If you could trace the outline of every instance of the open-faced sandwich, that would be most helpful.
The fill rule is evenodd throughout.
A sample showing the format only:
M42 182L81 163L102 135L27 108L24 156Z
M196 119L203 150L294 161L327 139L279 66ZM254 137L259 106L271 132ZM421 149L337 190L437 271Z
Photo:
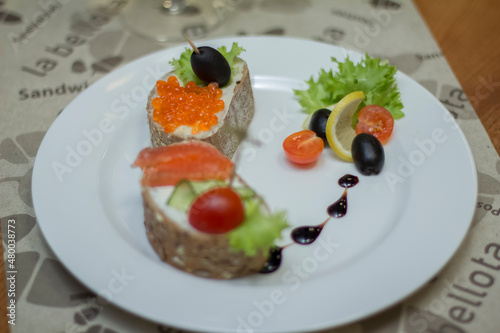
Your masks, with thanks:
M254 101L251 84L249 70L246 62L237 56L244 50L234 42L230 51L224 46L217 49L205 46L197 48L192 44L192 49L186 48L179 58L171 61L174 70L164 75L156 84L149 95L147 107L148 119L152 143L154 147L166 146L176 142L192 139L204 141L213 145L225 155L231 158L241 142L252 119L254 112Z
M142 149L133 165L143 170L141 181L146 231L150 243L162 260L182 270L199 276L220 279L231 279L259 272L264 266L276 240L280 238L282 230L288 226L283 211L272 213L262 198L235 173L233 162L210 144L195 139L166 146Z

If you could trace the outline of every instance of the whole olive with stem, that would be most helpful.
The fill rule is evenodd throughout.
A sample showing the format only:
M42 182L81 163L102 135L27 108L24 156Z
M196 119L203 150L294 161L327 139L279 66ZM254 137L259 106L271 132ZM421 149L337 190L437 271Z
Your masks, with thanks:
M206 83L217 82L219 87L223 87L230 81L231 75L231 69L229 63L219 51L211 47L207 46L197 47L186 37L188 41L193 49L190 60L193 71L198 78Z

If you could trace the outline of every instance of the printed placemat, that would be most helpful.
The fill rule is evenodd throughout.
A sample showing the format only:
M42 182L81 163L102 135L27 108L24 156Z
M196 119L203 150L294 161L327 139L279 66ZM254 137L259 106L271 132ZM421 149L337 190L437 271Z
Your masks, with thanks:
M171 43L159 44L136 35L124 27L122 13L128 1L120 0L78 2L69 0L21 1L0 1L0 69L2 77L0 84L0 196L1 200L0 213L8 298L8 319L12 333L36 332L95 333L172 333L181 331L153 323L123 311L101 299L83 286L69 274L49 248L38 228L31 195L31 178L34 160L40 143L51 124L70 101L97 80L117 68L143 55L177 44ZM468 100L415 7L409 0L323 0L270 0L264 1L234 0L229 2L234 9L229 19L217 29L207 32L203 26L185 26L185 30L195 36L209 38L240 35L272 35L305 38L335 45L384 58L424 86L444 104L457 121L469 142L478 170L479 192L475 214L469 234L458 252L441 273L415 294L401 303L374 316L343 327L327 330L322 333L418 333L422 332L453 333L477 332L496 333L500 324L500 285L497 281L500 277L500 160L473 108L488 96L480 92ZM495 90L490 78L483 78L482 92ZM252 332L252 322L246 322L242 332ZM125 281L119 272L114 272L118 281Z

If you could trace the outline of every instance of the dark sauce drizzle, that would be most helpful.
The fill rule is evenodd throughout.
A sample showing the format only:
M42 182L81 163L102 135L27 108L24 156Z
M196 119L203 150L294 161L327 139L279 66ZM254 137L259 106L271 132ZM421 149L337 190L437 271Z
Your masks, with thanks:
M346 215L347 211L347 189L346 187L341 197L334 203L327 207L327 214L334 218L340 218Z
M347 211L347 189L356 185L359 181L358 177L348 174L346 174L338 180L338 185L345 188L345 189L341 197L327 208L327 212L329 216L323 223L313 226L304 226L293 229L291 233L291 237L295 244L308 245L314 242L319 236L327 222L332 218L340 218L346 215ZM282 247L274 247L270 249L268 261L264 265L264 267L258 272L264 274L275 272L280 267L282 259L282 253L283 249L292 244L289 244Z
M355 175L346 174L338 180L338 183L341 187L348 188L355 186L359 181L358 177L354 176Z
M308 226L298 227L292 230L291 235L292 240L296 243L302 245L307 245L313 243L317 238L330 218L327 218L324 222L319 225L313 226Z
M280 266L281 264L282 255L282 251L285 247L274 247L272 248L271 248L269 253L269 257L263 268L258 272L264 274L275 272Z

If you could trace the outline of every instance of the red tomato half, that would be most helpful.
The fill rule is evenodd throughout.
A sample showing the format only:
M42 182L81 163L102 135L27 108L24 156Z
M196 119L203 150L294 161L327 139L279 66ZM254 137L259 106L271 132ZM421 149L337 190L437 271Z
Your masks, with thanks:
M304 130L292 134L285 139L283 143L283 147L285 154L290 161L299 164L306 164L311 163L317 160L322 152L324 147L324 143L322 139L316 135L312 130Z
M357 117L358 121L355 130L356 135L360 133L366 133L371 134L377 138L383 145L389 141L393 128L394 124L394 120L392 116L388 110L381 106L375 105L367 105L360 110Z
M200 231L213 234L220 234L225 233L235 228L242 223L245 217L244 208L241 198L234 190L228 187L216 187L203 193L195 199L190 208L188 214L188 221L193 227Z

